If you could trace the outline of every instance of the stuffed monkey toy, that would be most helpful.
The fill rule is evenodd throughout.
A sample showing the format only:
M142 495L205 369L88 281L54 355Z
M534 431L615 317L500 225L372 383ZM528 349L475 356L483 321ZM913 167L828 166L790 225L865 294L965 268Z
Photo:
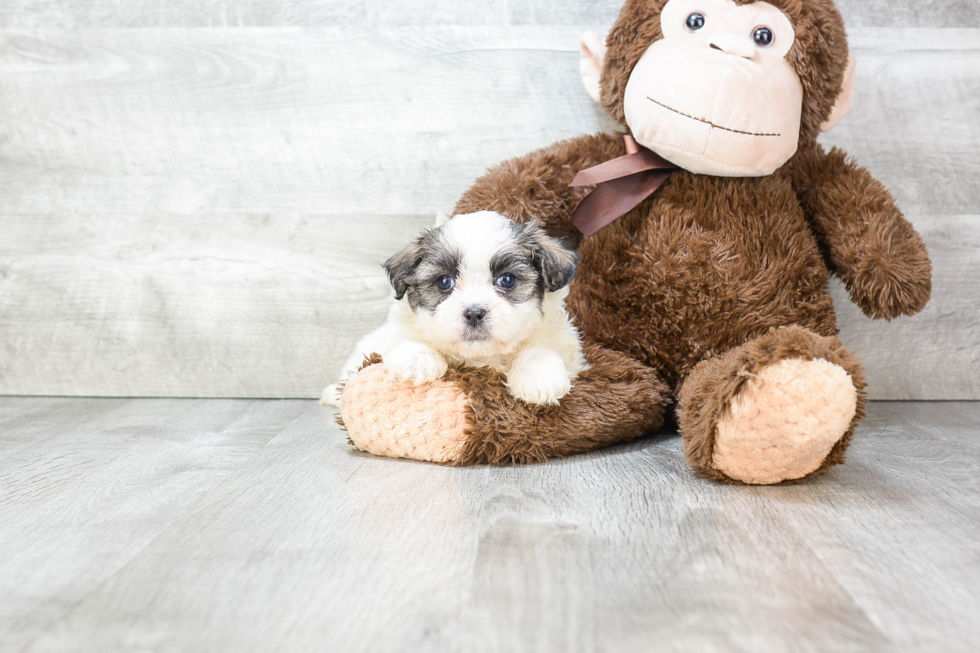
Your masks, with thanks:
M511 397L500 374L488 369L452 369L440 380L416 388L387 378L380 356L373 357L344 387L340 419L354 445L367 452L455 465L525 463L592 450L655 432L674 411L688 461L700 475L725 482L772 484L802 481L841 463L867 402L861 363L840 341L827 279L834 273L867 317L889 319L921 311L931 294L931 267L925 245L882 184L838 150L824 151L816 139L845 115L853 95L854 75L841 16L831 0L628 0L605 42L587 34L582 45L582 76L588 91L622 126L627 134L587 135L550 146L499 165L477 181L455 207L458 214L491 209L519 222L537 219L552 234L576 245L582 259L567 304L580 330L589 366L558 406L531 406Z

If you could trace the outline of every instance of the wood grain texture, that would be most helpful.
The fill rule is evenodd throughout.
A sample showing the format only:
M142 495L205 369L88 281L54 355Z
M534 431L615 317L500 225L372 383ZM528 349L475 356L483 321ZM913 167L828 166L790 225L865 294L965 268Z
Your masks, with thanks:
M764 488L722 486L696 478L683 460L680 439L670 433L590 454L527 467L449 469L426 464L375 458L353 451L331 421L332 412L311 402L1 399L0 420L32 424L42 437L31 447L0 457L0 650L34 652L135 650L172 651L613 651L974 651L980 635L976 542L980 534L980 444L975 436L980 404L874 403L852 446L847 464L803 486ZM42 428L35 420L49 410L61 414ZM0 431L0 450L6 451L9 430Z
M0 440L0 520L4 552L0 580L0 651L18 651L56 620L66 617L77 603L120 570L268 442L304 410L297 403L261 402L216 402L190 405L176 401L76 400L37 401L5 399L3 411L23 416L24 427L5 425Z
M135 396L314 397L336 374L354 341L383 319L387 287L377 265L454 201L487 166L557 140L613 127L581 90L577 74L577 26L525 27L452 26L367 28L101 29L0 32L0 180L6 189L0 201L0 394ZM934 300L924 315L887 324L867 321L836 289L844 338L867 361L874 398L980 399L978 270L980 265L980 158L980 29L852 29L852 43L860 65L856 109L825 141L845 148L889 186L929 244L937 268Z
M14 222L5 234L6 246L28 254L1 263L8 271L0 306L0 350L3 354L0 389L10 394L145 396L170 395L239 396L310 396L329 380L361 335L382 322L392 293L379 263L404 244L406 236L430 224L433 217L206 215L118 216L113 219L69 220L46 216ZM45 233L43 251L36 247L37 233Z
M592 23L610 26L623 4L623 0L570 0L562 3L548 0L141 0L0 0L0 28L24 29L135 27L295 27L352 25L361 26L444 25L572 25ZM849 26L926 27L980 27L980 6L973 0L928 0L896 2L892 0L835 0Z

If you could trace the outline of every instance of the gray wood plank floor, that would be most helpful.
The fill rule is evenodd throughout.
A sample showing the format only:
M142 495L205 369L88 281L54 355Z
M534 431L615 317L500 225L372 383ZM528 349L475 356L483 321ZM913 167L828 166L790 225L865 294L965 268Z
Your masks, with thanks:
M0 651L462 651L976 651L980 638L980 560L976 555L980 532L980 403L874 403L855 441L848 464L804 486L770 488L725 487L697 479L682 460L679 438L666 435L582 456L526 467L451 469L420 463L375 458L352 451L331 419L333 412L308 401L108 400L0 398Z

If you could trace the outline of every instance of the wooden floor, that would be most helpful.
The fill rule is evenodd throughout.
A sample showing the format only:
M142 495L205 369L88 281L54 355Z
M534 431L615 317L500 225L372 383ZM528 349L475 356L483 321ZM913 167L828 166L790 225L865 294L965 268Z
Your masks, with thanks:
M531 467L453 469L363 455L352 450L332 421L332 412L310 401L63 399L0 398L0 651L461 651L976 651L980 645L980 437L980 403L875 403L853 446L849 464L805 486L767 488L727 487L697 479L683 461L678 437L667 436Z

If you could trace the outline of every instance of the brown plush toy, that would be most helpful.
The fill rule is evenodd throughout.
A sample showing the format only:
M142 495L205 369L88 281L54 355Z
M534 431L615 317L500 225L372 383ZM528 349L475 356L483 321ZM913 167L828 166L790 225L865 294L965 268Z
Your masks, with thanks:
M830 273L836 274L868 317L888 319L921 311L931 293L931 266L924 243L881 184L837 149L825 153L816 137L847 113L854 79L842 19L832 0L628 0L605 43L588 36L583 40L582 73L588 90L643 148L637 153L626 152L623 135L601 134L561 142L500 165L478 180L457 204L456 213L492 210L518 221L540 220L552 235L574 239L582 258L567 304L582 333L589 368L557 407L527 406L508 393L500 375L488 369L451 369L442 380L418 388L390 381L378 356L346 383L340 415L354 445L368 452L454 464L529 462L587 451L654 432L674 407L689 463L703 476L724 481L769 485L809 478L842 461L866 402L861 364L839 340L834 307L827 288ZM593 187L569 185L581 170L596 167L603 182L574 224L607 225L583 239L573 225L573 213ZM656 164L616 170L634 159L657 162L661 157L679 168L669 175Z

